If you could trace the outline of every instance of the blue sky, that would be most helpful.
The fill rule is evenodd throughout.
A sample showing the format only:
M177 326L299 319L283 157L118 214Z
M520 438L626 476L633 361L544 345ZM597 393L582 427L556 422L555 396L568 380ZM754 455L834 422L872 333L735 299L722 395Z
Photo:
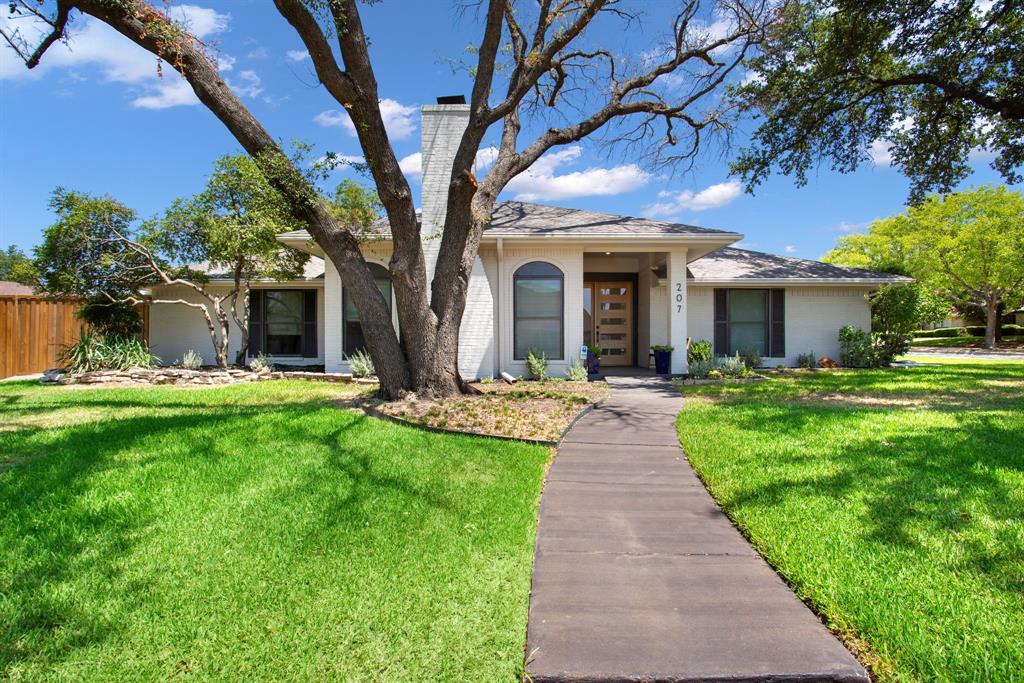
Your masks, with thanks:
M27 249L36 244L52 218L46 205L49 194L57 185L116 197L146 217L162 211L174 198L199 192L215 157L240 150L236 142L215 118L196 101L184 81L169 68L159 77L155 59L106 27L81 17L73 25L71 46L55 45L37 69L29 73L5 46L0 55L0 248L12 243ZM540 162L529 176L516 179L504 196L628 215L647 215L744 233L742 247L817 259L844 233L863 229L871 220L901 211L907 195L908 181L884 163L884 146L876 149L879 164L844 176L822 168L805 187L797 188L789 177L777 176L747 196L727 174L727 157L712 149L691 172L671 175L642 169L622 151L610 153L586 141L578 147L558 149ZM173 11L218 52L224 76L271 133L285 141L299 139L313 144L318 151L357 156L361 153L346 116L317 82L298 37L265 0L213 0L191 4L173 3ZM389 0L362 9L395 150L418 192L417 157L420 145L418 105L433 102L436 95L469 94L469 76L453 71L452 60L463 59L466 47L479 40L479 21L474 11L460 12L454 0L423 1ZM640 51L657 42L664 13L672 3L647 3L649 16L629 32L593 30L587 40L618 50ZM977 159L975 173L963 186L1000 181L985 159ZM707 29L714 31L714 16L707 16ZM33 28L22 21L21 30L30 34Z

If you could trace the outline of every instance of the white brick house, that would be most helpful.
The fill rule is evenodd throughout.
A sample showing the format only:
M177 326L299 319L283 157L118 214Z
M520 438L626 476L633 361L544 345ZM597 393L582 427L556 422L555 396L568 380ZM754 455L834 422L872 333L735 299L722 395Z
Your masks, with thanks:
M547 352L553 373L561 373L586 343L603 347L602 366L648 367L650 345L671 344L679 350L672 354L672 373L686 372L685 339L710 339L719 355L750 346L757 347L770 365L795 363L796 355L807 352L838 357L837 330L845 323L868 330L870 318L866 295L878 285L907 280L896 276L731 248L743 235L686 225L520 202L500 203L484 236L472 274L460 341L460 371L465 378L491 377L502 371L525 374L524 351L532 345ZM324 365L327 371L346 371L346 356L364 344L355 311L345 295L337 270L305 230L281 235L281 242L314 255L303 280L260 283L253 299L252 352L268 351L279 364ZM423 176L421 225L428 270L432 274L445 214L447 185L454 155L468 118L468 105L424 105L422 126ZM191 348L212 359L212 349L201 315L179 306L155 306L151 313L151 344L155 353L169 363ZM367 260L377 266L381 291L392 297L386 269L391 249L387 223L381 220L364 248Z

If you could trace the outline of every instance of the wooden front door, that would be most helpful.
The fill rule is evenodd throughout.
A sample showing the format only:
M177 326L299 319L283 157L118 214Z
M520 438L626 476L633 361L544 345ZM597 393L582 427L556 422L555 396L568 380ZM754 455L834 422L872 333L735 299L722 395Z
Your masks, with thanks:
M633 282L627 281L601 281L585 283L584 288L590 292L593 299L593 314L584 318L585 332L588 324L593 326L589 336L593 343L602 347L601 366L629 366L633 364L633 314Z

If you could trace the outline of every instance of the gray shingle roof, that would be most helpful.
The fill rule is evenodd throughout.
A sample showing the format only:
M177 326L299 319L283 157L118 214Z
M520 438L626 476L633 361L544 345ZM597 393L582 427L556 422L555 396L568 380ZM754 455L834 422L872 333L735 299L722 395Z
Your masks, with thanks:
M316 280L324 277L325 268L323 259L315 256L310 256L304 268L304 272L301 280ZM218 270L210 270L206 263L190 264L190 268L204 273L212 280L230 280L234 277L230 271ZM304 231L295 231L298 232L306 232Z
M491 222L485 229L486 235L517 236L570 234L586 236L591 235L686 235L727 236L736 234L725 231L635 217L607 214L578 209L516 201L506 201L496 205ZM368 232L372 237L385 238L390 236L389 224L384 217L373 222ZM277 236L283 240L294 240L311 239L307 231L299 230Z
M628 216L613 215L577 209L515 201L508 201L497 204L486 232L503 235L535 235L565 233L584 235L606 235L610 234L625 235L728 235L733 234L726 231Z
M688 265L688 277L696 281L743 280L783 280L787 279L806 280L857 280L899 282L912 282L910 278L885 273L835 265L813 260L782 256L729 247L712 252Z

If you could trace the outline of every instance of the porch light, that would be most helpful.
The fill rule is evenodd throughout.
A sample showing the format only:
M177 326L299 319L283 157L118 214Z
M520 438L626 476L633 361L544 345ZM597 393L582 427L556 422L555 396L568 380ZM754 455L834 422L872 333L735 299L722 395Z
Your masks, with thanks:
M611 252L605 252L606 257L611 255Z

